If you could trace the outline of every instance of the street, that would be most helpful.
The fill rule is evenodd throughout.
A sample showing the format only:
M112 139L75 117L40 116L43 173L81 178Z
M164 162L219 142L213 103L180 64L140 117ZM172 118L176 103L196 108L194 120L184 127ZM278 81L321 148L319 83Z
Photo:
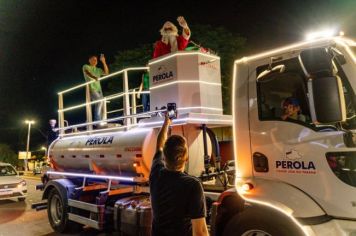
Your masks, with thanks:
M39 178L29 177L23 177L26 179L28 186L28 195L25 202L19 202L16 200L0 200L0 236L45 236L65 235L63 234L59 234L54 232L49 223L46 210L38 211L31 209L31 204L40 201L42 196L42 191L35 191L35 186L40 183ZM75 235L106 235L94 229L88 228L84 228L82 232Z

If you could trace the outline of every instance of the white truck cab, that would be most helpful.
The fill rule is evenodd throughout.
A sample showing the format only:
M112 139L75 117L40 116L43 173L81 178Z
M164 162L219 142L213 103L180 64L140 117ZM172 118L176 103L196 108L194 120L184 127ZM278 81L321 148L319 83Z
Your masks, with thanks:
M236 192L245 205L225 229L226 234L233 232L246 232L242 235L281 235L356 235L356 133L356 101L355 97L356 81L356 71L355 42L341 37L332 37L299 43L235 61L234 69L233 92L234 147L237 166ZM294 106L298 114L293 117L287 115L287 105Z

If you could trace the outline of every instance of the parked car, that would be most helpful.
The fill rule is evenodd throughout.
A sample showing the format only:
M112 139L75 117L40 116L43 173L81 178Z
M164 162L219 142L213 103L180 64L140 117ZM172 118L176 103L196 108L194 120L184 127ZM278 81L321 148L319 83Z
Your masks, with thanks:
M11 164L5 163L0 162L0 200L9 199L17 199L20 201L24 201L27 195L27 185L26 181L21 178L15 169Z

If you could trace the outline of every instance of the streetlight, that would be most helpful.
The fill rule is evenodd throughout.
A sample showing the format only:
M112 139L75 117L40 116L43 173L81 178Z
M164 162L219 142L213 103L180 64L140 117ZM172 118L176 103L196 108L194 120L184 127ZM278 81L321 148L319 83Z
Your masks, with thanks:
M31 125L35 123L35 121L33 120L26 120L25 123L28 124L28 131L27 140L26 153L26 157L24 161L25 167L25 171L28 171L28 164L27 162L29 151L30 137Z

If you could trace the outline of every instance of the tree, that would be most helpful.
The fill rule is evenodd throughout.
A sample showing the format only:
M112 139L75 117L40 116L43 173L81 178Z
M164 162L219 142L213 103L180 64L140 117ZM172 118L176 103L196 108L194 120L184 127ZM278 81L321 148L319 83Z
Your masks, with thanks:
M202 47L212 49L221 59L221 75L222 85L223 103L224 113L231 114L231 99L232 77L233 66L234 60L242 55L246 48L246 39L242 37L237 34L230 31L223 27L215 27L208 25L192 25L192 40L197 43L202 45Z
M221 57L221 72L223 101L224 113L231 114L231 91L233 63L235 59L242 55L246 47L246 39L230 31L223 27L215 27L208 25L192 25L191 28L192 32L192 36L191 40L205 48L209 48L219 56ZM152 58L153 48L153 43L145 43L134 49L130 49L118 52L115 57L115 61L110 66L112 71L114 71L133 66L144 66ZM108 87L109 90L115 88L117 89L119 85L111 83ZM134 80L129 81L131 88Z
M9 145L5 144L0 144L0 162L3 162L12 164L13 166L17 166L18 164L18 157L16 153L11 149Z

